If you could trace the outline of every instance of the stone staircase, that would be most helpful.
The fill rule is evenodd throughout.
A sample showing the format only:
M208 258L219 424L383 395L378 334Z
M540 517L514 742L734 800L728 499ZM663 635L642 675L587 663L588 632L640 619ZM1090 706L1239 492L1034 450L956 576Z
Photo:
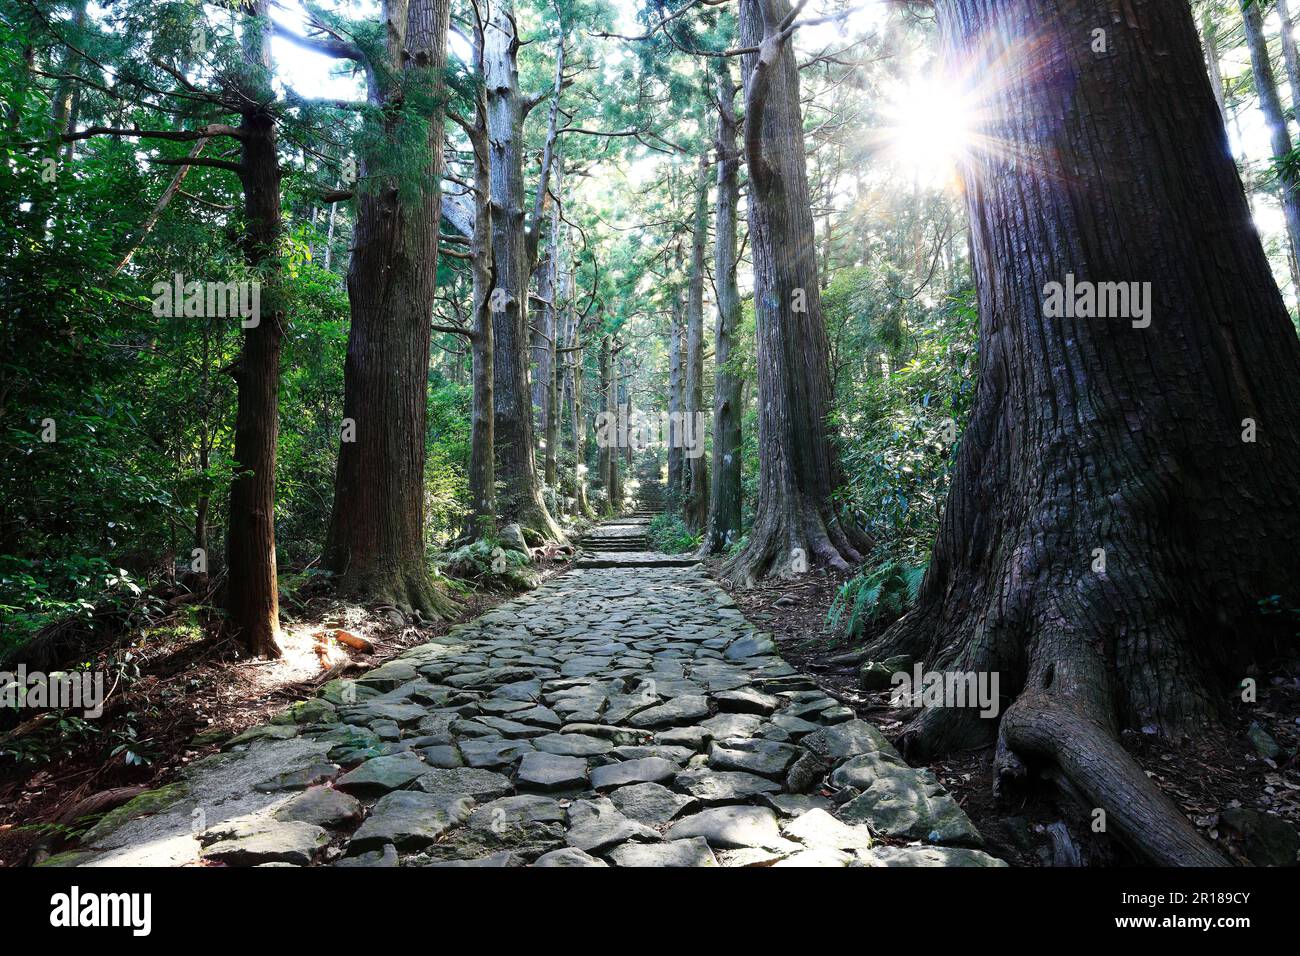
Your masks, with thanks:
M615 518L595 527L580 543L580 553L576 563L577 568L678 568L695 566L698 562L692 555L670 555L652 551L646 528L654 517L664 512L664 499L662 486L656 479L642 480L637 510L628 515Z
M646 523L665 511L665 503L663 487L657 479L643 479L640 486L638 497L638 507L630 516L635 519L644 519Z

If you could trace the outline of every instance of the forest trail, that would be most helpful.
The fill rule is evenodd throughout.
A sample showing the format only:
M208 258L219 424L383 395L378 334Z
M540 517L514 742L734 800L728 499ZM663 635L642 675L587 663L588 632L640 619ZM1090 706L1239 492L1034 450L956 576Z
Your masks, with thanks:
M658 567L650 551L603 551L644 533L636 520L602 525L588 551L621 564L577 568L349 682L338 681L187 769L183 779L111 813L73 850L49 862L76 865L264 864L545 866L1004 865L976 849L982 840L970 821L928 770L909 768L875 726L861 720L788 664L699 567Z

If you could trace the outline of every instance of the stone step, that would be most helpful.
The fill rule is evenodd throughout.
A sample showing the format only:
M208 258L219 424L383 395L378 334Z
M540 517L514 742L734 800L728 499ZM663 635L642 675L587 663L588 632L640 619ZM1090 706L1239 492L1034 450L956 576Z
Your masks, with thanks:
M581 557L575 563L575 567L588 569L603 568L685 568L697 566L699 562L695 559L670 555L662 555L649 552L610 552L588 557Z

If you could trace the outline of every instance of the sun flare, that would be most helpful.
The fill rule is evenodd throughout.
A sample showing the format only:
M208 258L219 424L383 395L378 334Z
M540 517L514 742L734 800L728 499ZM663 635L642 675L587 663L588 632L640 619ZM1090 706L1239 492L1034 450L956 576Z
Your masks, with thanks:
M885 114L886 125L882 131L883 146L890 159L925 185L944 185L955 181L959 160L971 150L973 142L973 113L970 97L926 78L917 78L898 87Z

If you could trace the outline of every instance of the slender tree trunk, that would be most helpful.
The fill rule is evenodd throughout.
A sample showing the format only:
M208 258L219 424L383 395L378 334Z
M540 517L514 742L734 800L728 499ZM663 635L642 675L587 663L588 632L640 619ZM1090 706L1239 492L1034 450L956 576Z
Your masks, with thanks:
M512 0L498 0L493 6L485 40L485 59L493 207L493 244L499 309L494 309L495 359L494 363L495 439L499 485L498 512L503 523L515 522L548 540L566 540L543 501L535 457L531 395L528 381L531 339L528 318L528 267L524 216L523 153L523 127L525 104L519 86L517 66L517 41Z
M681 505L685 485L684 464L681 429L679 424L683 406L684 391L682 341L684 303L680 292L674 292L669 325L669 385L668 408L669 415L666 495L669 511L676 511Z
M559 402L558 397L560 352L558 344L562 341L563 325L558 298L561 292L558 276L552 284L552 294L555 299L551 312L554 319L551 324L552 338L548 345L547 352L549 360L546 377L544 445L544 480L549 487L556 488L558 480Z
M599 360L599 382L600 390L598 407L607 413L609 406L611 347L610 337L606 335L601 337ZM610 462L614 449L613 444L607 440L601 440L601 434L598 428L598 462L600 483L605 492L607 506L612 509L612 483L610 473Z
M324 268L328 273L331 269L333 254L333 245L338 203L331 203L328 219L324 259Z
M56 88L54 103L54 130L60 134L73 132L76 126L81 84L72 78L60 79ZM85 2L78 2L74 4L70 32L73 42L79 43L83 42L80 35L84 27L86 8ZM77 77L80 73L82 58L70 49L65 49L61 70L70 77ZM63 147L63 161L70 164L75 154L76 141L69 141Z
M263 282L259 314L247 320L241 354L233 373L238 388L227 548L226 613L231 632L248 653L262 657L279 657L278 588L274 523L281 338L284 318L279 302L276 259L281 228L281 175L278 156L275 116L261 106L251 106L242 114L242 178L246 227L244 256ZM248 9L242 43L249 74L246 100L251 103L266 102L272 67L269 30L262 28L268 13L268 0L258 0Z
M326 566L337 574L341 591L432 619L449 613L455 605L435 588L426 565L424 539L424 479L428 373L437 267L444 110L440 85L445 63L450 0L391 0L385 6L390 64L398 65L391 79L373 78L371 100L386 109L387 136L397 138L413 126L427 141L427 165L420 171L414 199L375 155L362 157L362 182L376 178L358 190L354 245L347 280L352 319L345 370L344 432L337 469L334 503L324 556ZM431 104L418 116L408 100L396 103L403 82L433 85Z
M707 153L699 159L693 222L692 251L686 317L686 364L684 378L684 437L686 441L684 469L689 477L689 485L684 511L686 525L696 533L703 532L707 526L709 502L708 475L704 430L696 424L702 419L703 399L704 303L705 259L708 225L708 172Z
M741 530L742 479L741 466L741 398L742 380L729 365L733 340L741 320L741 304L736 275L737 215L739 200L737 134L738 126L733 106L735 89L726 60L718 59L716 68L717 80L718 124L716 148L717 158L717 187L715 221L714 273L718 312L715 334L715 378L713 432L713 461L709 526L702 547L702 554L720 554L740 537Z
M583 401L584 371L582 350L571 353L569 369L570 381L569 391L572 407L575 498L575 512L577 516L592 517L593 513L587 493L586 466L586 419ZM573 322L573 332L570 347L577 347L580 341L579 318L575 315Z
M542 307L536 321L537 328L532 331L533 353L536 361L532 396L538 430L542 437L543 481L548 488L554 489L556 479L552 400L560 335L558 305L558 275L561 252L560 212L559 203L552 204L552 215L549 247L544 261L537 270L538 297L542 300Z
M491 162L487 126L487 103L485 87L476 89L474 120L462 124L471 142L475 170L473 231L470 250L473 314L470 341L472 369L472 412L470 465L468 479L472 527L466 530L475 537L496 527L494 436L494 318L491 306L491 295L496 286L496 274L493 256L493 241L491 191ZM484 78L484 38L480 29L475 29L475 57L480 79Z
M620 479L619 458L620 450L616 442L611 441L606 444L606 487L610 510L616 514L622 510L623 504L622 484ZM605 409L610 422L616 422L618 414L618 375L615 365L617 350L613 348L612 344L606 349L605 366L602 377L605 384Z
M1280 23L1280 36L1284 62L1291 94L1292 112L1292 119L1300 124L1300 115L1296 115L1300 107L1300 54L1297 50L1288 0L1276 0L1276 7Z
M740 0L741 46L760 48L742 58L746 94L745 145L750 183L749 222L754 271L756 314L756 358L759 395L759 489L756 514L746 547L723 566L724 576L745 581L766 575L789 576L821 563L843 570L861 562L862 532L843 524L833 509L832 494L840 481L839 461L829 433L830 389L827 343L818 284L814 227L809 201L796 60L787 33L795 15L786 0Z
M1232 688L1271 647L1255 606L1261 594L1292 594L1300 577L1300 493L1300 347L1262 251L1205 74L1189 8L1159 0L1130 0L1126 21L1111 21L1109 0L1077 0L1050 7L1024 0L990 6L980 0L940 0L937 6L948 62L981 81L981 139L999 146L966 159L965 179L980 307L981 377L919 605L871 648L875 658L905 653L933 671L1000 674L1000 694L1013 702L998 723L964 707L926 708L903 739L918 754L977 744L997 734L1000 788L1040 770L1083 798L1085 821L1102 808L1110 829L1147 861L1166 865L1220 863L1219 857L1119 744L1117 733L1127 727L1178 739L1212 729ZM1048 282L1151 282L1145 318L1056 318ZM1107 54L1097 55L1079 37L1095 22L1110 22ZM1021 68L1028 49L1038 69ZM1125 90L1121 114L1112 93Z
M1288 258L1293 286L1300 292L1300 216L1300 182L1295 165L1287 161L1292 144L1271 64L1258 0L1240 0L1247 44L1249 50L1260 107L1269 128L1273 159L1278 168L1277 183L1286 225Z

